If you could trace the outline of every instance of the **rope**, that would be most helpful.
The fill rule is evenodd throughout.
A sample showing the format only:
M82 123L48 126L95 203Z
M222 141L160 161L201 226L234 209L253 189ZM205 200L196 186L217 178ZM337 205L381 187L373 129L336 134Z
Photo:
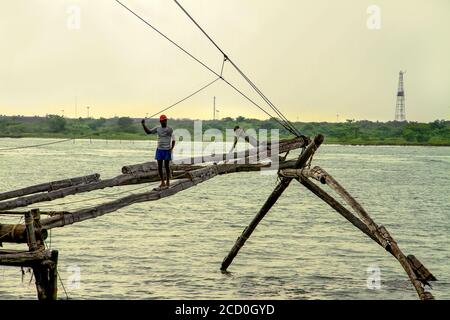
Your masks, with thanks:
M207 33L197 22L185 9L177 0L173 0L178 6L189 18L199 29L208 39L221 53L224 57L224 61L228 60L233 66L244 78L251 86L260 96L277 114L285 123L291 130L289 130L297 136L300 136L301 134L285 116L281 112L262 92L243 72L226 54L217 44Z
M55 144L61 143L74 140L76 138L68 138L70 139L66 139L58 141L45 143L40 144L23 146L17 147L4 148L0 149L0 151L6 151L13 150L30 148L43 146ZM83 137L81 137L77 139L81 139Z
M167 110L168 110L185 101L204 90L216 82L221 78L219 76L218 78L212 81L198 89L194 92L183 98L179 100L173 104L165 108L150 116L150 118L155 116ZM24 149L43 146L61 143L71 141L77 139L82 139L87 137L92 136L92 132L91 134L87 134L79 137L77 138L71 138L58 141L51 142L33 145L22 146L18 147L4 148L0 149L0 151L7 151L20 149ZM100 134L106 130L104 130L99 132L95 132L94 134Z
M279 120L268 112L234 85L228 81L220 74L215 71L214 70L181 46L158 29L135 12L118 0L114 0L119 4L155 31L180 50L209 71L224 81L228 85L251 103L262 111L271 118L275 119L278 123L292 133L294 133L292 129L284 123ZM229 59L224 53L225 58Z
M64 291L66 296L66 299L69 300L69 297L64 285L64 284L61 278L58 270L56 270L57 276ZM50 231L50 245L47 245L46 241L44 241L44 246L45 244L46 249L51 250L51 229ZM30 282L31 284L31 279Z
M61 284L66 296L67 301L68 300L70 299L67 292L63 282L61 278L58 269L57 271L57 275L59 279Z
M169 106L165 108L150 116L150 118L151 118L163 112L168 110L177 105L181 103L195 95L207 88L216 82L221 78L219 77L214 80L210 82L196 91L192 93L184 98Z
M21 222L23 218L23 217L24 216L20 217L18 222L14 225L13 226L11 230L12 231L7 232L2 235L0 235L0 240L5 237L9 234L11 233L12 236L14 236L14 232L16 228ZM1 244L1 240L0 242Z

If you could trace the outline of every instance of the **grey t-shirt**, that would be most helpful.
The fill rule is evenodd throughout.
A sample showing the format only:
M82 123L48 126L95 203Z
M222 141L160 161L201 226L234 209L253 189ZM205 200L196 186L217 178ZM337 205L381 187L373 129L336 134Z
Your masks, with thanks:
M163 127L159 126L154 128L150 129L150 133L157 133L158 139L157 148L161 150L170 150L171 148L171 143L173 138L174 140L173 129L170 127Z

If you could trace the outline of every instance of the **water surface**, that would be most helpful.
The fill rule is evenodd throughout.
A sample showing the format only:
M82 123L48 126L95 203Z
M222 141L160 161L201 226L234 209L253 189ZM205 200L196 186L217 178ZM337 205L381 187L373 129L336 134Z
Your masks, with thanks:
M221 176L162 200L137 204L89 221L51 231L51 248L59 250L59 272L68 296L75 299L373 299L416 299L417 295L400 265L394 258L303 187L294 182L264 219L230 266L228 274L222 274L219 269L222 261L244 228L252 219L276 184L276 177L251 172ZM319 165L330 173L360 201L377 223L385 225L406 254L415 254L440 281L434 283L432 292L437 299L450 299L450 180L450 147L335 146L324 145L314 157L314 164ZM99 172L104 178L118 175L123 165L153 160L154 142L77 141L41 147L0 152L0 192L38 183ZM154 187L149 184L101 190L35 206L45 210L73 210L90 206ZM26 272L22 283L20 268L0 267L0 299L36 299L34 283L30 283L30 274ZM374 290L367 287L368 268L380 268L382 288ZM0 148L46 142L41 139L0 139ZM79 287L70 281L77 267L80 271ZM4 244L5 248L24 249L23 245ZM1 218L1 222L16 223L18 218ZM66 295L59 282L59 296L64 299Z

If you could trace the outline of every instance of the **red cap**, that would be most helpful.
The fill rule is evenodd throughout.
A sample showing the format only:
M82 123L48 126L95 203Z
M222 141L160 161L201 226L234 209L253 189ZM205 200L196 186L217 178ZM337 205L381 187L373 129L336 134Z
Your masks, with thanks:
M167 120L166 114L165 116L164 114L160 116L160 122L163 122L161 121Z

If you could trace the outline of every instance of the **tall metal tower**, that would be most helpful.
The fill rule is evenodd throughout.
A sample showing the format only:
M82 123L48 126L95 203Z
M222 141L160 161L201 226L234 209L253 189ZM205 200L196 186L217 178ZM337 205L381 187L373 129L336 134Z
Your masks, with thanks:
M403 77L406 72L407 71L400 71L399 74L399 78L398 89L396 105L395 120L398 121L406 121L405 108L405 103L404 84Z

